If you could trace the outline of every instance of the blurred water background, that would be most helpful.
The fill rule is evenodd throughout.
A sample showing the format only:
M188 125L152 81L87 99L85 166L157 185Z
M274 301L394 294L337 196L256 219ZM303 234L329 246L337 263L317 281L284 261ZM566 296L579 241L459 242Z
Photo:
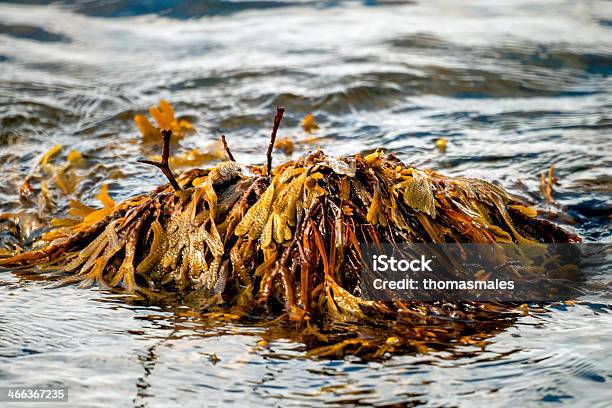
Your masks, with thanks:
M75 195L92 206L103 182L108 183L111 196L117 201L163 183L163 177L135 160L158 153L159 145L144 144L131 118L163 99L171 101L178 115L192 122L198 131L182 139L175 148L176 154L215 149L220 133L225 133L239 162L263 163L275 105L282 104L287 108L280 135L296 141L292 156L277 151L275 163L319 147L332 154L351 154L381 147L410 163L452 175L478 177L493 181L530 201L587 241L610 242L612 199L612 3L604 1L521 0L517 1L274 1L89 0L52 2L0 2L0 211L32 220L22 236L36 235L37 220L19 199L19 187L45 151L57 144L64 146L58 161L71 149L79 151L87 162ZM0 385L64 384L70 387L70 406L132 406L143 407L245 405L279 406L362 405L494 406L531 405L610 406L612 374L612 302L609 286L584 297L574 306L552 305L501 328L485 347L458 346L449 351L396 356L384 361L306 359L303 344L258 327L208 320L188 305L130 305L104 292L67 287L55 289L0 272ZM558 184L554 189L555 204L546 203L539 192L540 174L554 164ZM313 114L321 127L314 135L306 135L299 124L306 114ZM443 154L434 145L440 137L449 141ZM66 197L56 196L57 212L65 210Z

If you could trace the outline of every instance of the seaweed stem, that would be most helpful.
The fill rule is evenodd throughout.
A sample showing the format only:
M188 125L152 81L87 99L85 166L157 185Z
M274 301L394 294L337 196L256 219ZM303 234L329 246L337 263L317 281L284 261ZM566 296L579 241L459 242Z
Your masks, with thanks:
M221 137L222 142L226 153L227 154L230 161L235 161L235 160L232 154L226 141L226 139L225 135L222 134Z
M163 148L162 152L161 161L157 162L148 160L138 160L138 162L147 164L152 165L158 167L167 178L175 191L181 191L181 188L175 178L170 168L168 163L170 152L169 146L172 133L172 129L162 129L161 132L163 139Z
M267 175L270 176L272 168L272 153L276 138L277 132L285 110L282 106L277 106L277 110L275 115L271 137L271 139L267 151Z

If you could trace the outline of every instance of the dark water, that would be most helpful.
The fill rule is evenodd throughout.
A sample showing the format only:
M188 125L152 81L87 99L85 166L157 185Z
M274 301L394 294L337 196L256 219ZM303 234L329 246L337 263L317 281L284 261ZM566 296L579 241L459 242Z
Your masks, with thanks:
M612 199L612 3L602 1L412 2L404 1L322 2L254 1L104 1L60 2L49 5L0 3L0 210L34 222L36 209L23 209L17 189L43 153L56 144L65 146L58 159L60 163L69 149L81 151L87 162L76 195L92 206L102 183L110 183L110 195L119 200L154 187L163 179L134 160L157 152L157 146L144 145L131 119L164 97L199 130L179 143L177 154L195 148L207 152L223 131L240 162L262 163L275 105L283 104L287 110L280 135L299 141L308 138L300 128L300 118L312 112L321 125L316 142L297 144L294 156L319 146L332 154L350 154L382 146L410 163L452 175L466 175L493 180L556 215L556 220L589 241L610 242ZM552 305L522 318L493 336L484 347L459 346L450 351L397 356L383 362L366 362L355 359L317 360L306 357L303 344L264 328L208 319L187 306L133 306L100 291L67 287L56 289L0 273L0 385L68 384L71 406L199 406L229 404L316 406L323 404L502 406L547 404L577 406L610 406L612 374L612 320L610 276L600 276L600 287L573 306ZM539 192L539 174L555 162L558 181L554 194L557 205L545 204ZM36 222L19 231L25 239L36 237ZM54 191L58 213L65 209L66 197ZM449 141L444 155L433 144L441 136ZM0 236L5 246L15 245Z

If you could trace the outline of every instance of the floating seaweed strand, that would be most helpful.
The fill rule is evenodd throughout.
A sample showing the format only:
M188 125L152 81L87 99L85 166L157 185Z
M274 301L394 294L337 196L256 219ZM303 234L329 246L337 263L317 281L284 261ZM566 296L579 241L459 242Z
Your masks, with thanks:
M366 301L361 299L360 243L451 242L500 243L509 242L571 242L580 239L546 221L535 218L535 212L496 186L480 180L465 178L451 178L407 166L394 156L377 151L365 156L331 157L318 150L271 169L274 140L284 109L278 107L267 157L267 168L259 174L249 174L248 170L234 161L226 141L222 138L229 160L207 169L193 169L175 177L168 165L171 129L162 130L163 152L161 163L146 162L160 168L170 182L149 193L133 197L96 216L84 217L81 223L54 232L52 241L40 240L34 249L0 260L0 267L51 276L63 283L78 283L82 286L97 286L148 296L158 292L197 292L207 297L209 307L239 308L243 311L263 309L299 324L318 339L325 338L310 321L402 322L421 321L435 308L435 314L477 319L513 310L502 305L466 303L462 304ZM317 354L330 356L347 348L357 352L369 349L377 355L404 347L417 347L405 336L398 340L378 341L351 338L322 347Z

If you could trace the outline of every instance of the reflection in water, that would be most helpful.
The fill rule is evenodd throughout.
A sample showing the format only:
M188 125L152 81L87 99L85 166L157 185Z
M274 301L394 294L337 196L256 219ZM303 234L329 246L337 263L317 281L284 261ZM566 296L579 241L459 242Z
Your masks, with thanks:
M499 182L589 241L610 241L610 127L612 46L606 2L526 1L511 4L410 2L191 2L169 1L61 2L50 5L0 4L0 211L11 214L1 218L0 249L12 249L35 239L47 217L66 212L69 197L98 207L95 196L106 182L115 201L153 188L163 179L134 160L158 153L155 145L141 143L132 118L163 98L172 102L179 116L192 122L198 132L180 140L176 153L204 152L225 132L239 161L261 164L267 143L270 114L279 102L288 108L280 136L307 140L299 122L311 112L320 124L314 144L296 144L292 158L320 144L329 154L350 154L382 146L406 162L452 175L466 175ZM491 322L482 338L469 342L471 324L465 324L439 343L415 345L392 357L366 361L355 358L311 357L308 352L329 344L316 335L306 336L287 323L266 321L254 316L238 319L201 313L195 299L168 299L155 305L130 302L110 294L70 287L52 288L2 272L0 282L0 385L58 382L70 386L70 399L75 406L155 406L240 404L317 406L322 404L497 405L548 402L604 406L609 399L611 330L609 275L599 277L591 292L573 306L555 305ZM21 202L19 189L44 152L59 143L64 147L51 164L63 167L72 148L83 154L84 166L73 170L79 181L72 196L63 195L44 172L32 175L33 202ZM375 338L385 331L350 324L318 328L320 333ZM556 162L554 198L558 205L547 204L539 192L539 174ZM420 334L455 324L437 321L424 324ZM437 150L434 142L443 136L448 141L445 155ZM46 179L50 193L41 203L41 187Z
M149 401L154 401L159 391L155 386L155 369L158 364L165 366L164 358L179 343L195 343L202 340L224 336L224 342L229 336L253 339L239 342L252 345L226 359L224 354L221 359L217 352L199 351L199 364L207 365L210 373L218 371L240 372L246 365L254 363L258 359L277 362L306 361L303 356L310 357L312 351L321 350L321 344L337 336L349 338L363 337L373 340L382 334L389 335L389 327L370 327L351 323L322 325L319 331L297 329L291 322L274 320L259 322L253 317L250 321L236 320L232 314L226 312L201 313L199 308L184 305L190 301L162 305L161 309L168 313L136 317L152 323L163 330L149 334L155 342L137 356L143 374L136 380L136 395L134 402L136 406L147 406ZM439 333L452 322L441 319L429 325L413 325L414 333L403 332L403 336L411 336L415 339L411 350L401 353L406 358L419 359L423 356L435 356L434 360L426 359L416 364L432 364L437 358L441 362L450 362L477 356L485 352L491 338L514 324L516 316L510 315L505 318L499 318L482 325L465 322L447 338L440 338ZM305 401L316 398L308 404L317 405L316 401L368 405L381 398L374 388L351 390L341 381L337 384L319 386L318 381L309 386L307 391L297 392L294 398ZM308 370L316 376L331 377L343 376L341 371L334 369L342 360L352 362L358 371L369 366L363 361L343 357L344 353L338 348L338 355L333 354L318 358L321 368ZM268 383L272 389L281 389L290 387L275 385L287 379L282 371L266 365L262 377L253 386L265 388ZM494 353L480 361L490 363L502 360L520 350L513 350L508 352ZM428 332L435 344L417 340L421 332ZM387 353L370 363L377 367L390 357L391 353ZM410 400L424 395L423 393L403 393L401 397ZM213 383L202 386L219 391L223 390L222 384ZM473 337L467 333L473 333L477 330L483 330ZM99 299L105 303L119 300ZM174 368L180 371L182 367L178 366ZM147 335L138 331L137 335ZM390 348L390 352L399 352ZM393 363L389 367L398 367ZM212 373L213 379L218 377Z

